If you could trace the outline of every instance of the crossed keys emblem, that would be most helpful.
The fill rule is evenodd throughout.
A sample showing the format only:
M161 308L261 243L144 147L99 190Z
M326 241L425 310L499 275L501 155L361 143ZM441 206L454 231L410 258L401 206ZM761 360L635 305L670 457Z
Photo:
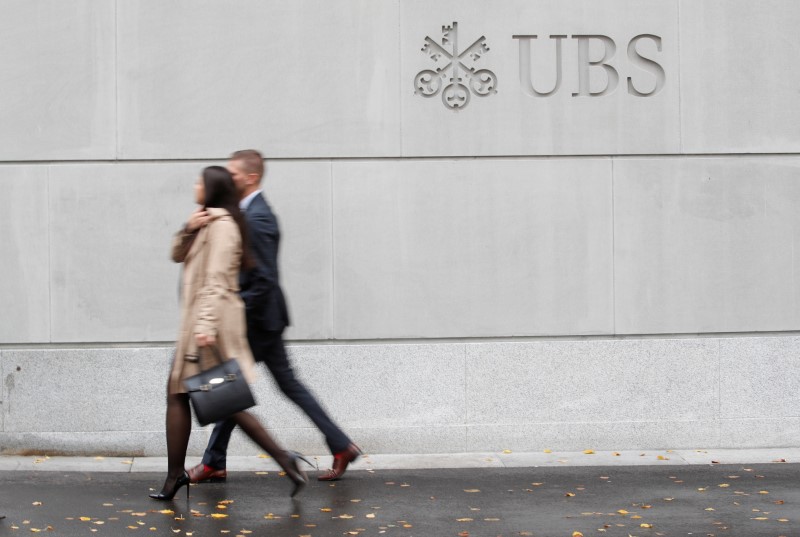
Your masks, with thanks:
M442 93L442 101L447 108L456 111L466 107L470 103L471 93L482 98L497 92L497 76L488 69L477 69L473 66L468 67L464 62L476 62L490 50L483 35L463 51L459 53L458 42L458 23L453 21L452 26L442 26L442 46L426 35L424 47L420 50L426 52L435 63L448 62L444 65L433 70L428 69L420 71L415 77L414 82L415 94L430 98ZM446 50L449 45L452 50Z

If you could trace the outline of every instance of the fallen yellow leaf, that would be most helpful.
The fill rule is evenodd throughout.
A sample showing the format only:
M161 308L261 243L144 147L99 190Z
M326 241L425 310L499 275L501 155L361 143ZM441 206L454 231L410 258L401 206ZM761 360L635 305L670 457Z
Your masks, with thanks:
M617 511L618 514L625 515L629 514L629 512L627 510L621 509Z
M227 518L228 516L227 514L219 513L213 513L209 516L212 518L218 519L221 518Z
M584 537L582 533L578 531L574 531L576 532L573 532L572 537Z
M550 449L544 449L544 451L542 452L547 453L552 453L552 450Z
M471 518L458 518L460 519L455 519L459 522L470 522L474 520Z
M587 449L583 451L583 453L588 455L591 454L595 454L595 451L590 449Z
M641 528L652 528L653 526L652 524L642 523L640 525Z
M464 492L471 493L476 493L480 492L480 489L464 489Z

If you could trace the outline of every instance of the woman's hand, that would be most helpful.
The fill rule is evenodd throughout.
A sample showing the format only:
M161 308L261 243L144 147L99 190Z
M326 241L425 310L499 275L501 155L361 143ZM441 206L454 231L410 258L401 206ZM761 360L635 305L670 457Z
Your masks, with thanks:
M198 208L189 218L185 226L185 231L188 233L192 233L207 225L210 220L210 215L203 208Z
M215 336L203 334L195 334L196 344L200 348L207 346L213 346L216 344L216 340Z

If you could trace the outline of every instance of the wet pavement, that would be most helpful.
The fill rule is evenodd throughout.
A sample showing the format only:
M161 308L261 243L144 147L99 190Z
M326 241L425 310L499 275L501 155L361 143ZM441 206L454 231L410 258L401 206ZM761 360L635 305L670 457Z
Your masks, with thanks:
M371 469L349 472L344 480L330 484L314 481L295 500L289 498L290 482L275 471L230 472L227 483L192 485L188 502L185 488L170 502L153 501L146 495L160 487L164 474L146 472L0 471L0 513L8 517L0 522L0 536L46 532L50 536L131 535L209 537L216 536L338 537L343 536L431 537L572 536L577 532L585 536L722 536L755 537L800 536L800 463L742 464L466 468L456 469Z

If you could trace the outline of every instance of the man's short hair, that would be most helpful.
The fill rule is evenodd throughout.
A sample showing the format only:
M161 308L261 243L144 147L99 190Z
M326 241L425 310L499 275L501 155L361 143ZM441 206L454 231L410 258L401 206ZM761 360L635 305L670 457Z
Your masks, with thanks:
M264 174L264 160L262 155L259 151L251 149L234 152L229 159L239 161L242 165L242 169L245 173L252 174L257 174L260 180Z

